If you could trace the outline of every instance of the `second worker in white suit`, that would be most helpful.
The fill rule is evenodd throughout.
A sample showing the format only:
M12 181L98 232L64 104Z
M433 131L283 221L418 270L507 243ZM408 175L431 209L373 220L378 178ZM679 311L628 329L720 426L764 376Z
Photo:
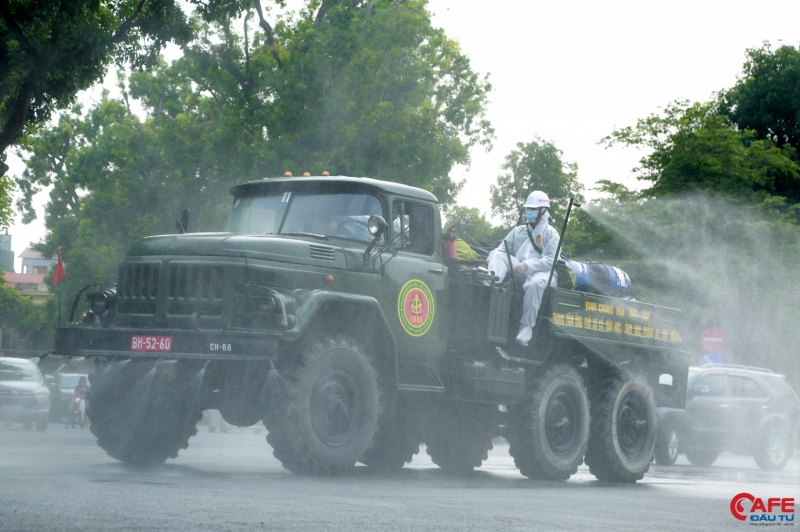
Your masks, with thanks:
M524 288L523 313L518 334L516 340L520 345L527 346L531 339L538 312L559 242L558 232L548 224L550 203L548 196L543 191L534 191L527 198L524 209L527 224L514 228L505 238L505 242L492 251L488 258L488 269L503 280L508 272L508 257L505 246L506 241L514 273ZM555 276L551 285L556 281Z

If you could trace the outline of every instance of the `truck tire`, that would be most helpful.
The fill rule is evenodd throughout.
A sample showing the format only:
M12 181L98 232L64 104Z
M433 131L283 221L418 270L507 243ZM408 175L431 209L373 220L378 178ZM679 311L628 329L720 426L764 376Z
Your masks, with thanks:
M407 404L398 405L395 415L390 418L380 418L379 427L373 438L373 442L364 452L358 461L376 470L388 470L402 468L406 463L410 463L415 455L419 453L420 445L423 439L420 419L412 412Z
M610 366L600 380L594 384L591 406L590 436L585 461L593 475L601 481L618 482L634 482L643 478L648 469L652 458L657 436L657 417L655 400L650 386L642 379Z
M265 419L268 430L267 441L273 448L273 453L286 469L299 474L336 475L350 471L370 443L377 428L378 415L380 411L378 377L370 359L361 346L350 337L340 335L309 343L301 349L301 356L293 375L288 381L284 407Z
M162 464L169 458L176 458L180 450L187 448L189 438L197 433L196 424L202 417L197 390L191 387L192 375L188 368L176 361L159 361L154 364L147 361L127 361L108 364L100 368L90 376L91 387L88 393L87 415L92 421L89 429L97 438L97 444L113 458L132 465L147 466Z
M425 439L428 454L433 462L449 474L456 475L468 474L481 465L488 457L488 451L493 448L492 440L498 434L497 413L497 405L469 404L442 404L438 408L434 408L426 424Z
M792 453L792 447L788 432L784 430L777 424L772 424L762 435L758 444L754 458L758 467L765 470L776 471L783 469Z
M716 461L719 455L718 451L713 451L702 449L690 449L692 448L686 450L686 456L690 463L696 466L703 467L709 467Z
M509 453L522 474L532 479L555 480L565 480L577 472L577 468L581 464L588 445L590 420L590 407L584 383L577 371L567 364L556 364L544 368L531 383L531 388L523 403L515 406L510 417L507 438L509 445Z
M679 450L680 438L676 428L673 423L666 423L665 426L659 428L656 446L654 453L656 463L660 465L670 466L675 464L679 454Z

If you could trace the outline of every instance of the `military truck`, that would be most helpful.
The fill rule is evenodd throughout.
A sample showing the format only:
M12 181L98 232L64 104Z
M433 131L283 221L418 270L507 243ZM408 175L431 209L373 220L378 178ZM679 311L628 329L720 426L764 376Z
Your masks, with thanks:
M561 287L547 288L530 347L517 346L514 338L521 314L521 289L478 266L447 257L437 197L422 189L373 179L323 176L265 179L232 187L233 209L222 233L187 233L143 238L133 244L120 265L116 285L78 295L70 325L56 329L57 354L95 358L88 415L99 446L115 459L134 464L161 463L186 448L204 409L218 409L230 425L249 426L263 419L275 457L292 473L333 476L348 471L359 462L375 469L398 468L411 461L423 442L433 462L450 473L466 473L481 465L497 436L503 434L521 474L538 479L568 479L584 461L599 480L625 482L640 480L649 467L657 435L656 406L683 407L688 367L679 343L678 310ZM178 229L185 230L189 219L185 212Z

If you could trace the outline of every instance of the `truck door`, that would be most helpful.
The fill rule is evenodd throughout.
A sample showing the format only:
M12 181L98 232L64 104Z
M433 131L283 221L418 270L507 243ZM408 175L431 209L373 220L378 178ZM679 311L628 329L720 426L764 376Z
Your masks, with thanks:
M383 307L397 340L400 383L419 386L441 386L433 367L444 353L446 342L446 282L447 270L440 260L438 243L441 230L436 205L409 199L395 199L392 203L392 210L388 230L390 234L389 247L382 253L383 269Z

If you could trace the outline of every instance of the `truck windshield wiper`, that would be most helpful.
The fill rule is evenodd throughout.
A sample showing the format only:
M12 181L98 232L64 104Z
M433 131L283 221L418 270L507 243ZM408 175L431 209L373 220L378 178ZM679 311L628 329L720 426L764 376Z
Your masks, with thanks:
M325 235L306 232L287 232L285 233L281 233L282 235L291 236L305 236L325 240L330 239Z

